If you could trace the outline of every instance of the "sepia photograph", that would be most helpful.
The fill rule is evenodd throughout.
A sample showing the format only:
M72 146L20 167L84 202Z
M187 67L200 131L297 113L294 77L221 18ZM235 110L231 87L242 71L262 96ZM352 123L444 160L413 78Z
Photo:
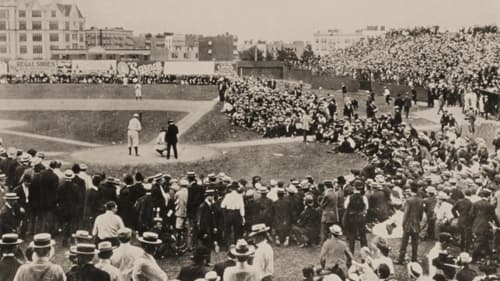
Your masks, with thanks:
M474 281L500 281L500 0L252 0L0 0L0 281Z

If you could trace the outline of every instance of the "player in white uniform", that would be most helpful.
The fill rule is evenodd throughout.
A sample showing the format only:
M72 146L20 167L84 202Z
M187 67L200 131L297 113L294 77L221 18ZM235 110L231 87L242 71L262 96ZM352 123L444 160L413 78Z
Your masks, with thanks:
M136 157L137 156L139 156L138 150L139 142L139 133L142 129L141 124L139 120L139 114L137 113L136 112L130 120L128 126L127 138L128 142L128 147L129 155L132 155L132 147L134 147Z
M141 86L140 82L137 82L134 87L135 89L135 96L136 100L142 100L142 84Z

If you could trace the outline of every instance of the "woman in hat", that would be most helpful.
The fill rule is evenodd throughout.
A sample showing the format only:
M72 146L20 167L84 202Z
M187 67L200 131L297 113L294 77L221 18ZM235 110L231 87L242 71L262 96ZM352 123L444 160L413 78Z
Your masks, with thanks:
M224 272L222 279L226 281L239 281L243 280L248 281L256 281L260 280L259 277L258 272L254 266L249 265L248 261L255 251L254 247L249 245L244 239L237 240L236 247L230 249L231 253L236 259L236 265L232 267L228 267Z
M142 236L138 238L144 250L144 254L135 261L132 272L132 280L147 280L164 281L168 280L167 274L160 268L155 259L154 255L158 247L162 242L158 237L157 233L148 232L144 232Z
M50 260L54 253L54 247L55 243L50 234L46 233L43 233L34 235L33 246L33 262L22 265L18 270L14 278L15 281L36 281L41 280L62 281L66 281L66 277L61 265L53 264Z

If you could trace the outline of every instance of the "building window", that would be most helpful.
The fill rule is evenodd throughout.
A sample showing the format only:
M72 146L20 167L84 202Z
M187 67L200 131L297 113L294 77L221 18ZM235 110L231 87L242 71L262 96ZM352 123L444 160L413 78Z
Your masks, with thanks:
M41 46L33 46L33 54L42 54L43 52L43 47Z
M189 59L189 54L188 53L184 53L184 59Z
M34 18L38 18L42 17L42 13L41 10L33 10L32 13L32 17Z
M6 22L4 21L0 21L0 30L6 30L7 28Z
M50 48L50 50L55 50L59 49L59 47L55 45L51 45Z
M65 30L70 30L70 22L65 22Z
M51 17L54 18L57 16L57 12L54 10L52 10L51 13Z
M59 40L59 34L55 33L56 34L51 34L49 35L50 41L51 42L58 42Z
M20 54L27 54L27 46L20 46Z
M32 24L32 30L42 30L42 23L39 21L33 21Z
M7 35L5 34L0 34L0 42L6 42L7 40Z
M65 41L68 42L70 41L70 35L71 34L67 33L65 35Z
M84 35L82 34L80 34L79 39L80 42L84 42Z
M27 35L25 34L19 34L19 41L22 42L26 42L27 40Z
M7 18L8 18L8 10L0 10L0 18L4 19Z
M24 10L19 10L18 14L19 18L25 18L26 16L26 11Z
M78 49L78 44L77 43L73 43L72 45L72 49Z
M6 54L7 52L7 47L5 46L0 46L0 54Z
M36 33L32 35L32 41L35 42L41 42L43 38L42 35L43 34Z
M49 29L52 30L58 30L59 28L58 22L50 22L49 25Z
M82 31L83 31L84 27L84 24L83 23L79 23L79 30Z
M78 40L78 34L74 33L72 35L72 40L76 40L74 41Z
M24 30L28 29L25 27L27 27L26 23L27 22L21 21L19 23L19 30Z

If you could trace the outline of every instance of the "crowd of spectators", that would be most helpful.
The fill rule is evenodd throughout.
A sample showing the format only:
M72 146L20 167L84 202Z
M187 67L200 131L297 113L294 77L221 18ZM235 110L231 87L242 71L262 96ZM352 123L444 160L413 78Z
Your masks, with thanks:
M170 84L193 85L216 85L219 77L215 76L201 75L168 75L164 74L158 75L151 75L133 76L114 74L84 75L51 74L38 73L40 74L22 75L7 75L1 78L0 79L0 83L15 84L33 83L54 84L123 84L136 83L140 82L142 84Z

